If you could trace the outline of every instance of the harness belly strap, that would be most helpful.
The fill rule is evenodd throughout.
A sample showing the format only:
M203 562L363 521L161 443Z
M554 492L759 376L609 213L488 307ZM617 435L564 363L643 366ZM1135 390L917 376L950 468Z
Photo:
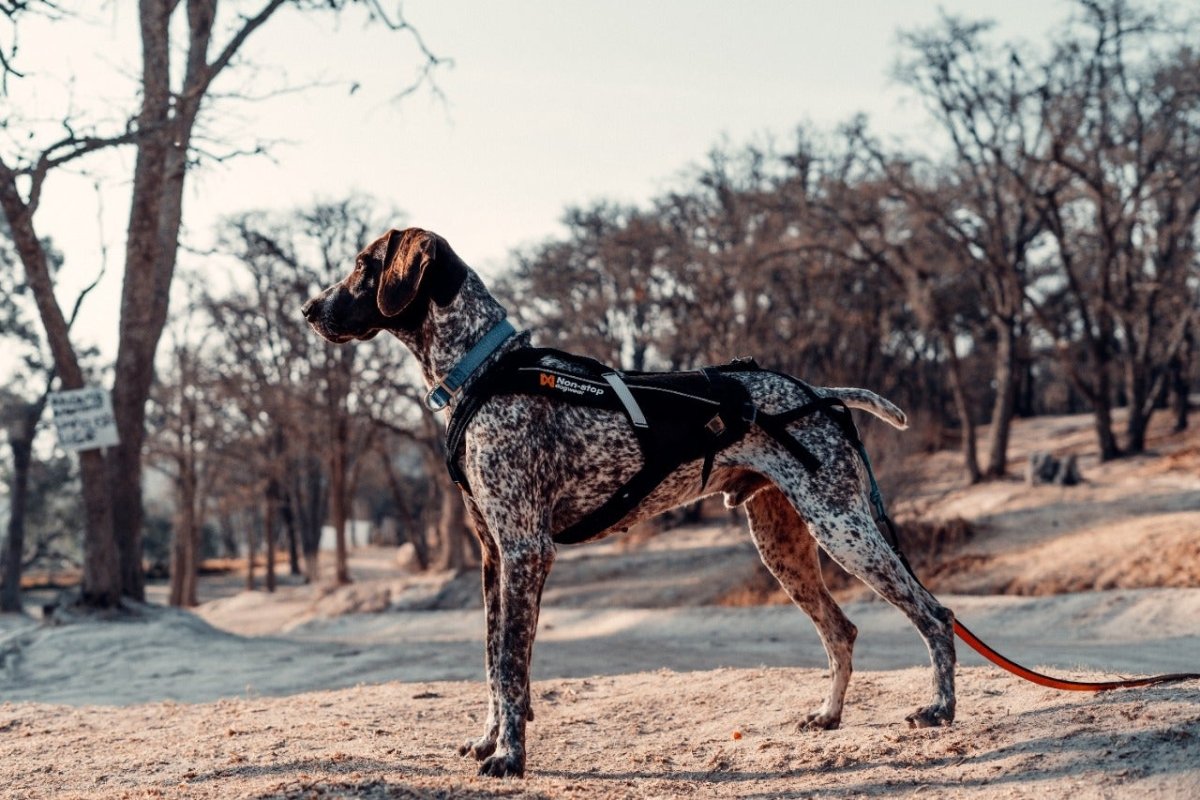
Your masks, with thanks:
M774 416L757 410L744 384L728 376L731 372L764 371L750 359L690 372L672 373L618 372L597 361L552 349L525 347L506 353L470 385L452 415L447 432L446 461L451 478L468 495L472 491L459 464L466 431L473 417L486 402L496 395L522 394L548 396L568 403L624 413L639 443L644 465L606 501L579 521L552 536L560 544L582 543L617 525L682 464L701 459L701 489L707 485L717 453L741 439L754 423L782 444L811 472L820 468L820 462L787 431L786 425L806 414L831 408L819 399L801 408Z

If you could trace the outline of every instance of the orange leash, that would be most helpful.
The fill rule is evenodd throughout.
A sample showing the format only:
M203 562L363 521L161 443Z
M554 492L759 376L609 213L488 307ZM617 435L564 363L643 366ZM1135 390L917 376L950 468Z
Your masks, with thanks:
M956 619L954 623L955 632L961 640L985 658L997 666L1023 679L1042 686L1063 691L1084 691L1099 692L1117 689L1150 686L1183 681L1200 679L1200 673L1175 673L1142 678L1113 681L1089 682L1076 681L1048 676L1025 667L1000 654L973 634L969 629Z

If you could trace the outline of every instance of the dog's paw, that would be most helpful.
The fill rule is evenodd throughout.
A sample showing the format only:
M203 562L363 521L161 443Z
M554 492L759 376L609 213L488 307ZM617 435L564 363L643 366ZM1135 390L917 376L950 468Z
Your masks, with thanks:
M840 715L834 715L830 713L818 711L807 715L797 724L797 730L803 731L820 730L832 730L837 729L840 725Z
M500 753L487 758L480 767L479 775L499 778L512 776L517 777L523 777L525 770L524 756L514 753Z
M526 720L531 723L534 719L534 712L531 700L526 703Z
M468 740L457 749L460 756L470 756L477 760L483 760L492 754L496 748L496 743L495 739L487 737L482 737L476 740Z
M910 728L920 728L946 726L951 725L954 719L954 707L941 704L935 704L930 706L924 707L907 716L906 720Z

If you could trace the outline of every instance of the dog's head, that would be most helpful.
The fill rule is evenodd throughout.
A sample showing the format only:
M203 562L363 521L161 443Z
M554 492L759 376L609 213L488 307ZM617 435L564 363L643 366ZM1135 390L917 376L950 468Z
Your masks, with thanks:
M431 303L447 306L459 291L467 274L467 267L440 236L416 227L401 231L393 229L370 244L357 255L353 271L341 281L327 288L303 306L302 313L313 329L327 340L338 343L371 338L384 329L400 333L416 331L425 322Z

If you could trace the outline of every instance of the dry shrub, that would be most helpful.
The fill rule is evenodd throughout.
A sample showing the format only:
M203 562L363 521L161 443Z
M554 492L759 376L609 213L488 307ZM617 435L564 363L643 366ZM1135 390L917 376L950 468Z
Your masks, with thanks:
M1148 467L1147 471L1153 473L1159 473L1178 472L1190 474L1195 474L1200 471L1200 445L1184 446L1174 452L1165 454Z

